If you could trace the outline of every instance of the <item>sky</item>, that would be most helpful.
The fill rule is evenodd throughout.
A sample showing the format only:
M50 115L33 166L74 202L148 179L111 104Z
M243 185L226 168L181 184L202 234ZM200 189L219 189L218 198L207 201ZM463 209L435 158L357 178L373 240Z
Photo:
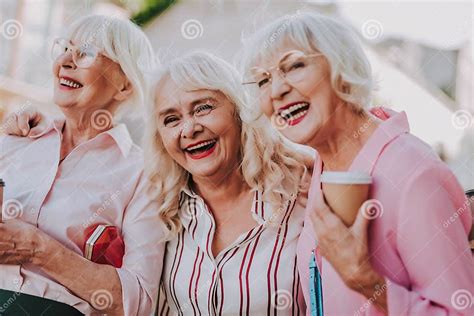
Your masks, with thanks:
M472 42L474 15L472 1L397 1L378 0L380 1L337 1L340 5L341 12L353 25L362 29L369 26L367 21L373 20L372 27L376 28L380 35L377 39L382 39L386 36L398 36L441 49L457 49L470 38Z

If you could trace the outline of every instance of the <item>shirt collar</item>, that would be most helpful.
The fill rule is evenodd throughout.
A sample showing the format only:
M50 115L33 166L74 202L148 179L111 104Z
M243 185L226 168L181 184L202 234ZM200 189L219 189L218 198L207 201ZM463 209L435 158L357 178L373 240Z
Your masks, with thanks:
M59 133L61 133L62 130L65 123L65 120L63 119L53 119L55 120L49 122L44 130L38 134L33 135L29 135L26 137L33 139L39 138L47 134L53 130L55 130Z
M351 171L364 171L372 174L373 169L385 146L400 135L409 132L409 126L406 114L405 112L398 112L382 107L371 108L370 113L382 121L371 136L353 161L349 169ZM323 168L323 163L320 156L316 154L311 182L311 189L308 198L307 205L320 205L325 202L322 192L320 179ZM310 212L306 212L306 220L309 220L309 216Z
M385 147L393 140L402 134L409 133L410 131L408 120L405 112L398 112L382 107L375 107L370 110L371 114L382 121L368 140L354 160L351 165L350 170L365 171L371 173L375 164Z
M133 142L130 135L128 130L125 124L122 123L115 126L111 129L104 133L109 135L113 138L117 145L120 149L123 156L127 157L133 145Z
M127 157L133 145L133 142L127 128L125 124L118 124L111 129L104 132L98 135L92 140L97 139L105 135L109 135L115 142L119 148L123 156ZM59 134L61 134L65 123L65 119L59 118L61 119L55 119L47 125L47 127L39 134L27 137L34 139L39 138L45 135L54 130Z
M183 193L193 198L197 198L198 196L192 189L190 185L191 181L191 176L188 172L185 184L181 189L181 193Z
M265 205L262 198L262 194L259 190L255 189L254 198L251 209L252 216L257 223L261 224L267 220L272 215L271 210L266 210ZM193 191L190 185L190 175L188 174L187 180L185 185L181 188L181 192L180 205L181 206L190 198L195 200L198 199L202 199L198 194ZM196 215L198 216L202 215L202 212L200 212ZM180 207L180 211L183 212L183 207ZM189 211L184 210L188 215Z

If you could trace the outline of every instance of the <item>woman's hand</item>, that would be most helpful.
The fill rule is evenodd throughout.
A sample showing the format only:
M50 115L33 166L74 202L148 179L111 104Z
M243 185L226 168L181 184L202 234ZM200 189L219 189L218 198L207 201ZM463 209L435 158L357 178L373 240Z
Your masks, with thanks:
M47 244L56 242L55 240L36 227L28 223L16 219L12 219L0 224L0 264L11 264L13 265L29 263L40 265L41 258L45 256L46 249L48 249Z
M16 219L12 219L0 224L0 264L7 264L16 265L30 263L39 267L71 291L94 306L102 304L94 297L98 289L110 295L108 308L101 310L104 314L113 315L123 315L122 286L116 269L109 265L96 264L88 260L68 249L56 240L31 224Z
M6 134L10 135L21 136L33 136L38 134L43 131L46 127L47 122L43 115L33 107L29 107L19 112L14 112L7 116L3 124Z
M369 260L368 239L368 232L369 218L363 215L367 212L360 210L354 223L350 228L346 227L340 218L324 203L324 208L311 210L311 219L318 241L321 253L325 258L334 268L349 288L362 294L369 299L373 300L376 305L383 311L387 312L386 289L385 279L374 270L371 265Z

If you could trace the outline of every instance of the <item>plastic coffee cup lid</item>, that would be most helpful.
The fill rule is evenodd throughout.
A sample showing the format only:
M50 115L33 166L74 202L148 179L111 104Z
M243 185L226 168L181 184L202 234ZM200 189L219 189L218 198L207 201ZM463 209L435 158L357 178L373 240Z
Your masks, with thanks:
M350 172L328 171L324 171L321 176L321 183L342 184L372 184L372 178L369 173L363 172L356 172L358 171Z

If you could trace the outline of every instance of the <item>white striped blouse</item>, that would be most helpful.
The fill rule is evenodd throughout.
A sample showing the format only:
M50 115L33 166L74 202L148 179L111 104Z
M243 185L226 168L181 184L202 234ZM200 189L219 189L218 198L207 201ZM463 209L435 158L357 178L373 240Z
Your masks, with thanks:
M211 248L216 224L203 199L186 188L181 192L180 207L180 215L184 228L175 239L167 243L157 315L304 315L306 310L298 273L296 252L298 239L303 227L304 207L295 200L290 201L276 212L272 211L270 204L262 202L261 193L256 191L251 211L256 223L255 227L242 235L214 258Z

